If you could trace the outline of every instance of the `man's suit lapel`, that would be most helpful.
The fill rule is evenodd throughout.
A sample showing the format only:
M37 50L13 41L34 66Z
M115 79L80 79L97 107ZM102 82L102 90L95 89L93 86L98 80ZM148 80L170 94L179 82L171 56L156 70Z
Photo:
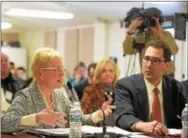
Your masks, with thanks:
M149 119L149 107L148 98L147 91L145 83L143 76L144 75L139 75L137 82L135 86L136 86L136 92L138 100L139 104L138 102L139 109L143 116L143 118L146 119L142 121L148 121Z
M169 108L169 105L173 106L171 104L171 99L169 98L173 97L171 95L171 91L170 86L168 86L164 78L163 77L162 83L163 97L163 107L164 117L167 124L168 120L165 119L170 117L172 112L171 111L170 112L171 108Z

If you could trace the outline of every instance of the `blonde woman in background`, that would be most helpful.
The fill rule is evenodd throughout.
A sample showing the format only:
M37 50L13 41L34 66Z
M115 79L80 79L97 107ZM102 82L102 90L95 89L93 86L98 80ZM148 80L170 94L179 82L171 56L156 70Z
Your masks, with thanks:
M84 93L82 99L82 108L83 112L87 114L95 111L102 106L103 102L113 98L113 90L117 80L118 80L120 72L119 73L119 69L113 60L109 59L106 59L102 60L98 63L94 74L93 83L89 86L84 89ZM110 118L106 120L107 125L114 125L114 122L112 117L108 117ZM112 121L109 121L110 120Z

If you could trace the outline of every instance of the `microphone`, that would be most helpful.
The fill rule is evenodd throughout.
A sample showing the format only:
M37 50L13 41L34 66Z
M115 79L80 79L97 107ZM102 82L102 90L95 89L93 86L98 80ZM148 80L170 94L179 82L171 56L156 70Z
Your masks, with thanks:
M102 125L103 130L102 133L95 133L95 137L98 138L118 138L117 135L117 134L110 132L106 132L106 121L105 114L103 109L99 108L100 111L101 109L103 116L103 120L102 121L103 127Z
M73 87L72 86L71 81L70 83L68 80L67 85L71 93L70 95L72 96L74 101L79 101L79 99L77 93Z
M68 86L67 85L63 86L65 87L69 100L73 103L73 95L71 91L70 91Z
M102 111L103 118L102 123L102 133L94 133L95 137L98 138L118 138L117 134L111 132L107 132L106 129L107 125L106 127L106 119L105 114L103 109L96 106L94 106L94 108L99 110ZM87 103L86 103L82 101L80 102L87 105Z

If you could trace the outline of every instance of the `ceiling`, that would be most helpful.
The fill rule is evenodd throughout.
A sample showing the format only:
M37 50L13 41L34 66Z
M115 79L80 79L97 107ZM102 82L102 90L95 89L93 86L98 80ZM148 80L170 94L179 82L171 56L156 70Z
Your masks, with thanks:
M7 21L13 24L13 31L15 28L20 29L51 29L63 27L68 27L78 25L92 24L93 23L98 19L113 20L119 20L123 19L126 15L127 12L133 7L142 7L142 4L144 3L144 8L152 7L156 7L160 9L163 13L165 15L172 15L176 12L188 12L188 2L140 2L139 1L135 2L120 2L122 1L116 2L107 2L103 1L103 2L98 1L92 2L79 2L75 1L73 2L65 1L67 2L59 1L49 1L32 2L26 1L19 2L11 1L3 1L2 3L1 1L2 13L2 20ZM45 19L35 18L17 17L13 17L5 15L5 12L12 8L19 8L36 9L62 12L60 11L70 12L74 14L76 18L69 20Z

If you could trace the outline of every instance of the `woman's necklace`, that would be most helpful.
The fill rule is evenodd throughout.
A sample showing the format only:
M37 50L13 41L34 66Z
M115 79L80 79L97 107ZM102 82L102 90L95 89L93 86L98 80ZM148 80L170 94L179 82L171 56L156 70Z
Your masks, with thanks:
M105 85L103 86L104 94L106 97L106 99L112 98L113 92L113 86L109 85Z

